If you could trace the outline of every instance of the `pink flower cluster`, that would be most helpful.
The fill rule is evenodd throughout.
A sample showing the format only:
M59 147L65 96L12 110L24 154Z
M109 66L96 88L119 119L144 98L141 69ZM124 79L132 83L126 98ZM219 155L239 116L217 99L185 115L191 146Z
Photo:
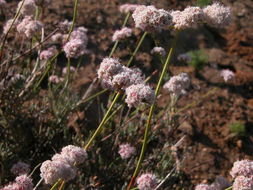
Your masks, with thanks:
M151 103L154 101L154 96L155 98L154 92L149 86L144 84L144 78L141 71L138 69L131 69L126 67L121 64L120 63L118 59L110 58L104 58L100 65L100 67L98 70L98 78L101 79L101 83L104 88L107 88L113 90L125 90L127 96L126 100L125 100L129 107L136 106L142 102Z
M19 175L28 174L30 171L30 165L27 164L23 162L18 162L12 166L11 171L14 175L19 176Z
M63 81L64 79L56 75L51 75L48 80L52 83L57 84Z
M17 21L19 20L15 20L15 22L14 23L13 22L14 20L15 19L11 19L9 20L5 23L5 24L3 28L3 33L6 34L7 34L7 33L9 30L11 26L11 24L12 26L12 29L13 29L14 27L15 29L19 22ZM13 23L14 24L12 25L12 23Z
M233 79L235 76L234 72L232 72L232 71L228 69L225 69L221 71L220 76L223 77L224 81L227 82Z
M141 176L137 178L137 186L139 190L151 190L155 189L156 185L157 187L158 181L155 175L150 173L145 173L147 174L142 174Z
M228 25L231 21L231 11L229 7L224 6L219 3L213 3L213 4L206 7L202 9L199 7L188 7L182 11L173 11L170 13L173 18L173 22L175 30L176 29L182 29L191 28L197 26L197 24L202 23L206 23L211 26L216 27L224 27Z
M190 85L190 78L188 74L186 73L182 73L176 76L171 77L169 81L164 85L164 89L166 89L173 94L173 95L178 96L182 94L186 94L186 89L188 89Z
M132 29L127 27L125 27L120 30L116 30L114 34L113 35L112 40L115 41L119 41L131 36L132 34Z
M62 70L62 74L65 74L63 75L67 74L68 70L67 66L66 68L65 66ZM70 66L69 70L70 68L70 72L75 72L76 69L74 68L76 67Z
M22 34L24 34L27 38L31 38L32 37L41 30L43 26L41 22L36 20L33 20L31 16L26 16L17 26L17 31Z
M78 57L87 53L87 46L88 40L87 33L87 29L83 27L78 27L71 33L69 41L64 45L63 49L65 53L68 58L78 58ZM65 41L65 38L69 35L63 35L63 41Z
M21 12L21 14L31 16L35 14L36 6L35 1L33 0L25 0L24 3L22 2L24 1L20 1L18 5L17 11L20 9L21 5L22 5ZM22 4L23 3L23 6Z
M17 177L16 178L14 183L9 184L2 188L0 190L33 190L33 184L32 179L25 174L23 175L21 175Z
M166 54L166 52L164 48L160 47L155 47L151 50L151 54L156 54L162 57L164 57Z
M41 172L41 176L44 180L46 184L53 184L60 178L65 180L66 181L70 180L74 178L76 174L76 169L75 164L80 164L84 162L87 158L87 154L85 150L79 147L73 146L74 145L69 145L65 147L64 147L61 152L60 154L55 154L52 158L52 160L48 160L42 163L40 170Z
M127 13L132 12L130 13L134 12L137 7L141 5L134 4L130 4L126 3L128 4L124 4L119 7L120 12L125 13Z
M127 159L131 157L131 156L135 154L136 150L135 148L130 145L131 144L125 143L127 144L121 144L119 147L119 149L118 153L119 153L122 159Z
M40 60L48 60L53 57L53 56L57 54L57 50L56 46L53 46L45 50L40 53Z
M158 9L153 6L138 6L133 13L132 16L134 20L135 24L136 27L141 29L145 31L160 31L165 28L167 27L168 28L172 23L172 18L169 12L168 12L163 9Z
M233 190L252 190L253 188L253 176L247 177L243 176L240 176L236 177L234 182L233 185Z

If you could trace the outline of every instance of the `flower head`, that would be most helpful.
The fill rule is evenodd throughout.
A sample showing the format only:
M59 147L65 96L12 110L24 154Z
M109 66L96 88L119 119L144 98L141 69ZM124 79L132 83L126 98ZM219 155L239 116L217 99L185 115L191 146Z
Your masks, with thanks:
M142 174L141 176L137 178L137 184L139 185L137 185L140 190L153 190L156 186L158 184L158 180L157 180L156 176L150 173L145 173L147 174Z
M164 48L160 47L155 47L151 50L151 54L156 54L163 57L166 55L166 52Z
M52 83L58 84L58 83L63 81L63 79L58 77L57 75L52 75L49 77L49 81Z
M234 182L233 185L233 190L252 190L253 188L253 176L248 177L244 176L240 176L236 177Z
M157 9L153 6L138 6L135 10L132 16L134 20L135 24L136 27L141 29L145 31L159 31L165 28L170 26L172 23L172 18L170 14L166 11L162 9Z
M80 39L73 39L71 40L65 44L63 48L66 55L66 57L71 58L77 58L82 55L83 55L88 52L87 51L85 42L84 42Z
M126 88L125 92L127 97L126 97L125 101L128 105L130 107L137 107L140 103L144 102L146 103L150 103L150 104L154 102L155 98L155 94L151 87L142 83L138 84L132 85L127 88Z
M131 156L135 154L136 150L135 148L130 145L131 144L125 143L127 144L121 144L119 147L119 149L118 153L119 153L122 159L127 159L131 157Z
M116 30L114 34L113 35L112 40L115 41L123 40L124 39L131 36L132 34L132 29L128 28L129 27L125 27L120 30Z
M88 30L84 27L79 27L77 28L72 32L70 36L70 40L80 40L82 41L84 46L87 46L88 40L87 32Z
M233 166L230 172L230 175L234 178L238 177L236 176L242 176L240 175L247 177L251 176L252 174L253 176L253 161L245 160L240 160L242 161L238 161L234 162Z
M232 72L232 71L228 69L225 69L221 71L220 76L223 77L224 81L227 82L233 79L235 76L234 72Z
M19 22L18 21L18 19L17 21L16 19L14 23L13 22L15 20L14 19L11 19L7 21L4 26L3 31L4 34L8 34L6 33L10 30L11 24L12 25L12 26L12 30L14 27L15 29ZM13 23L13 24L13 26L12 24Z
M20 186L20 190L33 190L33 184L32 179L25 174L23 175L19 175L21 176L16 177L15 182Z
M77 164L82 164L87 158L87 154L85 150L82 148L72 145L69 145L63 148L62 149L61 154L66 157L68 157L68 159L71 163L73 166L75 162Z
M51 37L51 39L52 41L58 43L62 43L63 39L63 34L61 33L57 33L55 34Z
M120 12L125 13L134 12L135 9L139 6L141 5L134 4L130 4L126 3L128 4L124 4L119 7Z
M214 27L223 28L230 24L230 23L232 19L231 13L231 9L222 5L219 3L216 2L211 5L208 6L203 9L204 15L204 19L207 24Z
M62 71L63 74L67 74L68 70L67 66L66 68L65 66ZM70 68L70 72L75 72L76 69L74 68L76 67L70 66L69 70Z
M28 174L30 171L30 165L27 164L23 162L18 162L12 166L11 171L14 175L18 176L19 175Z
M40 60L48 60L54 56L57 52L57 50L56 46L53 46L51 47L46 50L45 50L40 53Z
M188 74L186 73L182 73L176 76L171 77L169 81L166 84L165 82L164 88L166 89L174 95L178 96L182 94L184 94L186 93L186 89L189 88L190 84L190 78Z

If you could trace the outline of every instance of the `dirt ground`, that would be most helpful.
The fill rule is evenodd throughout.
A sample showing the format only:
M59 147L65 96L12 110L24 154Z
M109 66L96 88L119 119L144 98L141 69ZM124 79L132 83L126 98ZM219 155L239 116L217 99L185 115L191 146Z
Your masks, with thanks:
M234 161L247 158L253 160L253 21L253 2L250 0L228 0L223 2L227 5L231 6L233 11L233 23L224 30L219 30L203 26L197 29L182 32L180 36L177 49L175 53L175 57L179 54L195 49L204 48L209 56L209 63L201 72L201 77L195 77L193 69L186 65L178 65L175 58L170 68L173 74L177 74L183 71L189 72L192 78L192 87L190 92L179 102L179 106L183 107L193 101L199 101L197 105L187 109L182 112L186 119L181 125L176 133L175 139L179 139L184 135L188 136L183 148L185 159L182 164L182 169L191 180L195 184L206 181L211 181L218 175L230 178L229 171ZM119 5L127 2L132 3L152 4L159 8L168 9L182 9L188 5L192 5L195 1L161 0L150 1L134 0L129 1L117 0L105 0L101 1L89 0L80 0L77 21L77 25L87 27L89 39L88 49L90 50L90 54L86 57L78 75L79 79L75 86L76 89L85 89L87 85L91 82L96 75L96 69L103 57L107 56L113 44L111 40L113 32L121 27L124 17L118 10ZM53 4L45 14L49 14L52 16L44 21L49 28L53 26L55 21L64 18L71 20L72 14L72 0L54 0ZM157 66L152 66L153 59L148 52L155 45L148 39L146 39L143 46L138 54L136 58L136 64L148 73ZM234 136L230 131L228 125L234 121L239 121L245 124L247 132L246 136ZM219 75L219 70L223 68L229 68L236 72L235 80L225 84ZM120 47L114 56L120 57L124 61L128 60L128 54L129 50L121 43ZM166 48L168 33L164 32L158 37ZM135 30L135 37L131 37L131 42L136 42L140 35L139 31ZM161 99L158 105L162 106L166 99ZM206 97L202 97L210 91L215 92ZM133 26L132 20L128 26Z

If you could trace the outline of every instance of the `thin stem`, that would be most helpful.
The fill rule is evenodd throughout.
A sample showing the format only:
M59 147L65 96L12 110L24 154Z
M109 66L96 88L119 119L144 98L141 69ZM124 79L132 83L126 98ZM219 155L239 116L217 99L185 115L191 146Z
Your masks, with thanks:
M68 41L70 37L72 32L74 29L75 24L77 15L78 1L79 0L75 0L74 9L73 17L72 22L71 29L70 27L69 33L67 38L67 42Z
M152 118L155 107L155 102L156 104L155 100L154 102L151 106L149 113L146 127L144 135L144 138L141 151L137 164L136 168L129 184L127 189L130 190L135 181L135 179L137 176L140 170L142 161L143 161L147 145L151 123ZM162 82L168 66L170 62L176 43L179 31L178 33L178 30L176 36L173 41L172 46L170 49L165 63L161 74L155 91L155 97L157 98L158 95L161 87Z
M227 190L232 190L233 187L231 185L231 187L224 189Z
M36 190L42 182L43 180L43 179L42 177L33 189L34 190Z
M133 59L138 51L139 51L139 49L145 38L148 33L146 32L144 32L139 42L138 42L137 46L134 51L129 60L127 64L127 66L130 66L131 62L132 64Z
M59 184L62 180L60 178L50 189L50 190L54 190Z
M65 185L65 181L62 181L61 185L58 190L63 190Z
M23 0L16 14L15 15L13 20L9 28L4 36L4 37L1 47L0 61L1 63L4 48L8 35L12 28L14 24L18 18L20 14L22 8L24 4L25 0Z
M84 148L86 151L89 148L94 139L95 139L102 129L102 128L106 122L109 115L113 107L117 101L120 96L120 93L118 92L112 102L110 106L102 120L98 127L90 139L87 144Z

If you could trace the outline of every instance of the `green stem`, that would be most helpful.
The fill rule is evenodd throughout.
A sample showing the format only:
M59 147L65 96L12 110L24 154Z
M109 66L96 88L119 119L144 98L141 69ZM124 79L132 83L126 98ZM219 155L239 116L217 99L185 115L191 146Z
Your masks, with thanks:
M232 186L225 189L226 190L232 190L233 187Z
M84 148L86 151L89 148L94 139L95 139L102 129L102 128L107 121L108 121L107 119L113 107L117 101L120 96L120 93L118 92L112 102L110 106L102 120L98 127L90 139L87 144Z
M119 41L117 40L114 44L114 45L109 55L109 58L111 58L116 49L118 45ZM123 23L122 28L125 27L130 16L130 13L128 13L125 18Z
M140 170L142 161L143 161L147 145L151 123L152 118L155 107L155 101L151 106L149 113L146 127L144 135L144 138L141 151L137 164L136 168L129 184L127 189L130 190ZM170 62L172 55L174 51L178 35L178 30L175 38L174 38L172 46L170 49L161 74L155 91L155 97L156 99L158 95L161 87L162 82L168 66Z
M60 178L50 189L50 190L54 190L59 184L62 180Z
M138 43L136 48L135 49L128 62L127 65L129 67L133 60L133 59L138 51L139 51L139 49L145 38L148 33L146 32L144 32L139 42Z
M67 42L68 41L70 37L72 32L74 29L75 24L77 15L78 1L79 0L75 0L74 9L73 17L72 22L71 29L70 27L69 33L67 38Z
M1 63L4 48L8 35L12 28L14 24L18 18L20 14L22 8L24 4L25 0L23 0L18 10L15 15L13 20L9 28L4 36L4 38L1 46L0 61Z

